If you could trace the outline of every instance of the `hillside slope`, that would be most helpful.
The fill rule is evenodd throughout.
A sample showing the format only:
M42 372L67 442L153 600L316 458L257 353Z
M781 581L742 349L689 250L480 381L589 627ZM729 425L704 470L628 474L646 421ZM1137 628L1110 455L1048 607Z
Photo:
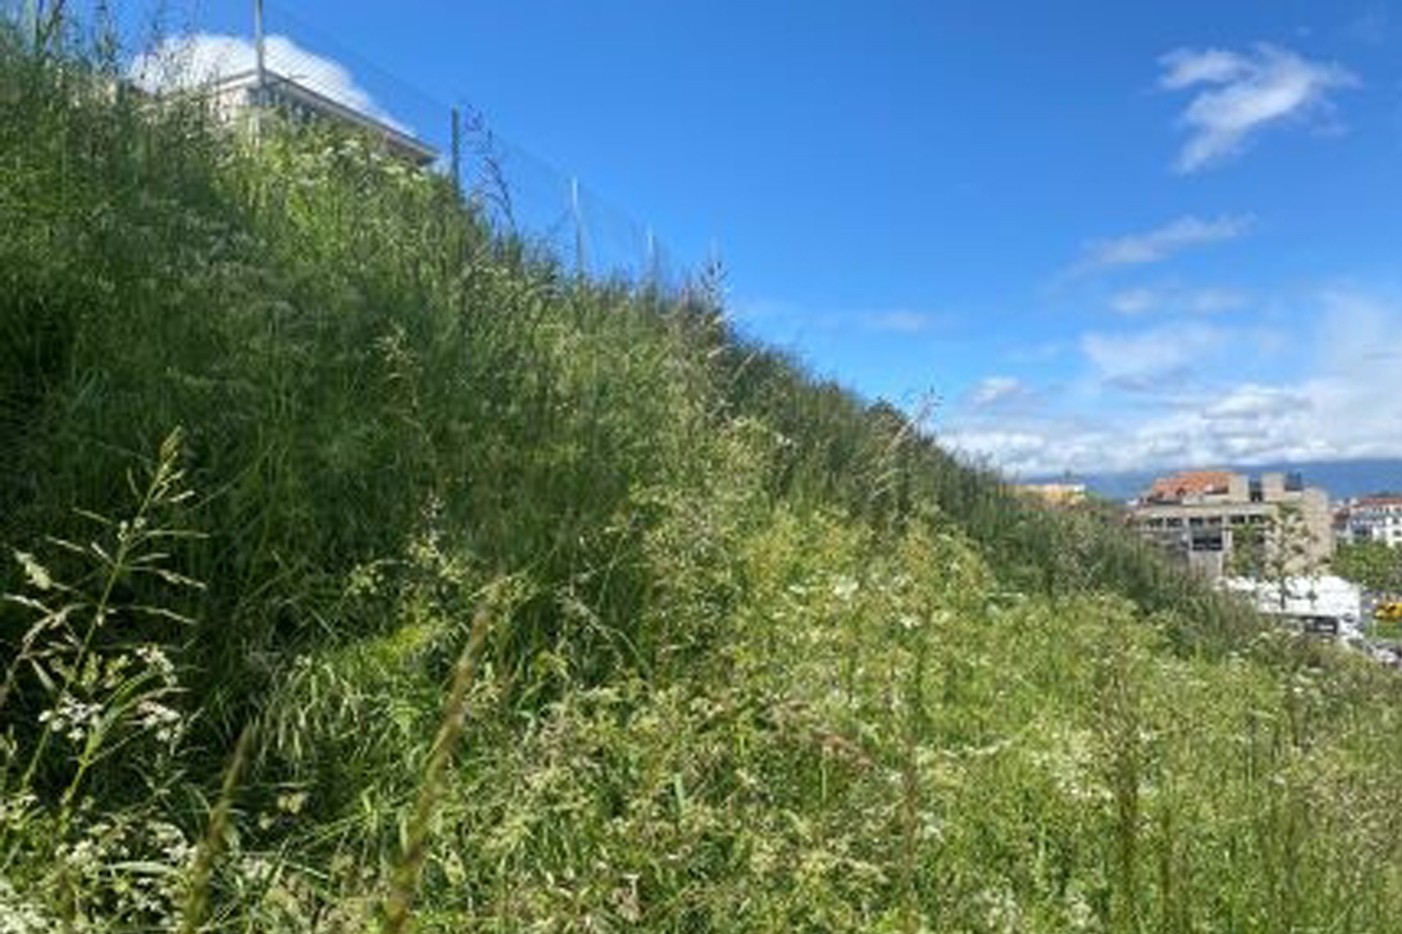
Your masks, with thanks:
M20 930L386 930L915 931L1390 931L1402 913L1398 684L1391 674L1268 631L1091 515L1049 513L1019 502L994 477L958 466L895 410L814 380L779 354L739 339L726 323L713 275L678 296L575 278L522 242L487 231L444 181L403 168L362 139L272 126L256 148L211 130L199 112L125 96L75 54L36 59L0 28L0 583L4 681L0 688L0 919Z

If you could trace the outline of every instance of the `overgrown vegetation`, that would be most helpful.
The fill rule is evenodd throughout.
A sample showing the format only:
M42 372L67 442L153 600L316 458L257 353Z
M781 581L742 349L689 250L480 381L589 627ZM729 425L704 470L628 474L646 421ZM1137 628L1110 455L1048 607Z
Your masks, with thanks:
M122 90L111 67L67 49L38 56L0 28L0 589L0 743L0 930L439 931L1390 931L1402 913L1402 768L1396 681L1388 672L1273 632L1160 561L1105 518L1023 504L992 476L957 465L899 411L820 382L727 325L716 272L677 296L575 278L521 241L492 234L444 181L402 167L365 140L268 124L258 146L213 129L190 102L155 105Z
M1381 594L1393 594L1402 592L1402 559L1397 550L1384 542L1376 539L1358 542L1339 543L1331 562L1333 572Z

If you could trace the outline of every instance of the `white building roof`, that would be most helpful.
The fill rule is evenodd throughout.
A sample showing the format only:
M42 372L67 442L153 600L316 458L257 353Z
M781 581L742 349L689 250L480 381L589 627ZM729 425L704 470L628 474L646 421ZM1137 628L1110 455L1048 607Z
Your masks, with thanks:
M1267 614L1302 617L1325 617L1357 623L1362 617L1362 587L1335 575L1321 575L1312 577L1298 576L1272 581L1235 577L1222 578L1218 583L1222 589L1248 597L1259 611Z
M261 87L271 96L285 102L298 104L310 111L368 131L384 138L392 148L421 165L428 165L438 156L435 149L386 119L366 113L291 78L265 69L261 78L256 70L245 71L217 78L203 87L204 93L219 95L235 91L253 91Z

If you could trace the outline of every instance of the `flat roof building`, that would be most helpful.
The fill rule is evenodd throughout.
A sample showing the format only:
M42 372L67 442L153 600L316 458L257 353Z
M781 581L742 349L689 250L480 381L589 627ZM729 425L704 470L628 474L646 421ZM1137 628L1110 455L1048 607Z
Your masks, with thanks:
M1143 535L1209 578L1231 574L1260 576L1274 567L1291 574L1304 574L1323 565L1332 554L1333 540L1328 499L1323 489L1306 487L1298 474L1266 473L1257 478L1224 470L1200 470L1183 472L1156 479L1131 509L1131 520Z
M1347 506L1344 518L1345 539L1353 542L1380 541L1392 547L1402 546L1402 496L1391 494L1381 494L1359 498Z
M277 112L297 122L324 120L357 129L383 141L390 153L420 168L430 165L439 155L434 148L386 121L352 108L289 77L264 69L261 75L256 68L216 78L200 87L199 92L209 100L218 119L235 124L259 107Z

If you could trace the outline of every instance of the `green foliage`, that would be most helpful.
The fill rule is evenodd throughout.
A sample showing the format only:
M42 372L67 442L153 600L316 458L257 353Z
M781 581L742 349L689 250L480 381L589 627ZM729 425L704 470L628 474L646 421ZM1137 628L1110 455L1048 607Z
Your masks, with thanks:
M373 140L267 121L258 146L211 125L195 106L135 100L72 49L37 57L0 26L0 546L17 558L1 570L0 924L20 929L298 931L428 930L884 931L1385 931L1402 912L1397 681L1389 672L1262 629L1258 619L1159 560L1108 510L1051 511L1019 500L995 475L955 463L911 418L885 403L869 404L733 332L719 304L717 271L676 297L572 278L527 244L494 236L444 182L397 164Z
M1340 543L1336 548L1331 564L1334 573L1380 593L1389 594L1402 592L1402 558L1394 548L1381 541L1370 540L1356 543Z
M169 916L179 892L180 871L189 847L178 822L179 756L192 716L178 704L184 692L169 653L178 642L172 626L187 627L191 621L172 609L170 590L198 589L201 585L172 569L171 549L192 534L171 522L188 496L178 464L180 433L168 436L144 486L128 476L133 511L119 521L86 512L97 531L85 546L61 538L50 541L62 566L21 551L14 556L26 575L26 592L4 595L8 604L30 619L0 683L0 712L8 729L0 739L5 756L0 772L0 866L7 870L0 893L9 896L15 879L30 893L28 903L0 904L0 911L15 910L83 931L134 925Z

